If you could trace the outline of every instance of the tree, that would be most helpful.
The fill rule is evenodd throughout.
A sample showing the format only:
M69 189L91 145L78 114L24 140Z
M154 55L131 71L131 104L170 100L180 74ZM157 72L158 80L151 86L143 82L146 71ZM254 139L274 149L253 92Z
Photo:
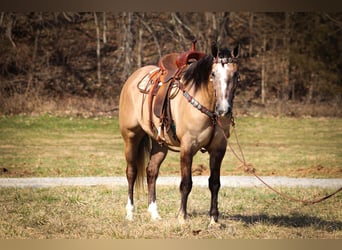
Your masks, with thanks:
M98 21L97 13L95 11L94 13L94 17L96 32L96 46L97 64L97 74L98 84L101 85L101 51L100 34L100 29Z
M63 98L67 96L108 97L119 94L121 86L130 74L139 67L148 64L157 64L160 57L168 53L189 50L192 39L197 39L196 49L209 53L211 42L216 39L221 46L232 47L239 42L241 48L240 55L241 84L239 90L244 97L240 100L246 103L257 102L266 105L278 103L280 107L292 101L306 103L342 101L342 76L340 72L342 65L342 22L342 13L300 12L184 12L180 13L172 12L159 13L127 12L116 13L104 12L94 13L56 12L52 13L44 12L23 13L9 12L0 12L0 106L6 106L3 100L19 95L22 100L36 98Z

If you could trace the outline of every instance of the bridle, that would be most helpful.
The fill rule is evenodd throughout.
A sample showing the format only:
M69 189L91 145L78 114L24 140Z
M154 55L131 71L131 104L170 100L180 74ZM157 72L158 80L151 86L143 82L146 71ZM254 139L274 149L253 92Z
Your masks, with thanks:
M201 104L192 96L186 91L184 86L179 80L178 83L178 87L183 93L183 95L191 105L200 111L208 116L212 122L213 127L217 124L218 116L215 111L211 111L207 108ZM230 64L233 63L238 64L238 59L229 57L230 58L222 57L218 57L214 58L213 63L221 63L222 65L226 64ZM240 76L238 71L234 73L234 78L235 76L238 83L240 80ZM213 80L212 76L210 75L209 81L212 82Z
M226 64L238 64L238 58L226 57L218 57L218 56L214 59L214 63L218 64L221 63L223 67ZM233 78L233 82L235 77L236 77L237 85L240 81L240 75L238 71L237 70L234 74ZM212 76L211 75L209 80L212 82L213 80ZM234 96L233 97L234 99Z
M218 57L214 58L214 63L220 63L224 65L225 64L233 63L238 64L238 58L226 57L222 57L216 56Z
M175 82L175 87L178 87L179 90L181 90L183 95L190 104L195 108L210 118L212 127L214 132L215 131L217 124L222 130L224 126L220 123L218 119L219 117L217 113L208 109L195 99L186 89L184 85L181 80L180 76ZM221 58L218 57L214 58L213 63L229 64L232 63L238 64L238 59L236 58ZM236 81L238 82L240 81L240 77L238 71L234 73L234 77L236 77ZM234 123L233 117L232 113L228 116L230 123ZM209 146L213 138L215 133L213 132L211 136L210 140L208 144ZM210 73L209 81L213 83L213 80L211 75ZM170 147L168 147L170 150L179 152L178 151ZM207 149L203 148L202 147L201 152L205 152L206 150ZM227 138L226 134L225 137Z
M218 119L219 118L218 114L214 111L211 111L200 103L186 91L184 86L179 80L178 82L179 86L178 84L179 89L183 92L183 95L191 105L206 115L210 118L213 131L210 139L208 145L210 145L214 137L216 126L220 127L224 132L224 130L224 129L221 123ZM238 61L237 58L221 58L215 57L213 63L220 63L224 65L225 64L236 63L237 65ZM236 78L236 79L238 83L240 81L240 77L238 71L233 74ZM229 119L230 123L234 124L234 120L232 112L229 116ZM202 148L200 151L203 153L206 152L206 148ZM209 81L213 83L213 80L211 74L210 75ZM223 133L227 140L228 140L227 136Z

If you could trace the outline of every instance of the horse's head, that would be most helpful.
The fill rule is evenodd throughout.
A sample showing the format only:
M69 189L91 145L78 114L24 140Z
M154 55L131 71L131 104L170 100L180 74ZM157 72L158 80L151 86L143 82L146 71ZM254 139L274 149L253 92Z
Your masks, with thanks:
M212 46L212 54L214 58L214 62L212 66L210 81L212 81L215 92L216 99L215 112L218 116L227 116L231 115L233 106L233 101L236 89L238 85L239 78L238 69L238 61L237 59L239 50L239 46L237 46L231 51L225 48L219 49L214 43Z

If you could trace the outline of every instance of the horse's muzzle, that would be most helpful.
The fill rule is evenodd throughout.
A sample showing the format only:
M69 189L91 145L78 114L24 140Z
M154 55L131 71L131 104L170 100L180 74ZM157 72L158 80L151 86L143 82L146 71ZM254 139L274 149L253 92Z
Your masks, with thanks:
M216 108L215 112L217 116L222 117L226 116L230 116L232 112L232 108L229 104L228 106L221 108L223 107L216 107Z

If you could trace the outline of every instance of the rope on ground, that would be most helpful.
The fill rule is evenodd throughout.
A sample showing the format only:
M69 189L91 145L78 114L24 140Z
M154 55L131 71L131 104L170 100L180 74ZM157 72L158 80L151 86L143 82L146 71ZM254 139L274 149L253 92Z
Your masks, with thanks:
M313 204L321 202L331 197L341 191L342 191L342 187L341 187L332 193L329 194L323 197L315 199L305 199L307 200L297 198L286 194L275 189L265 182L261 177L256 174L256 170L251 163L247 163L242 149L238 139L237 132L236 132L234 119L232 117L232 122L231 122L234 135L240 152L240 156L238 155L229 142L228 141L228 145L230 149L236 158L241 162L245 172L246 172L253 175L261 182L267 187L276 193L285 198L292 201L300 202L305 205Z

